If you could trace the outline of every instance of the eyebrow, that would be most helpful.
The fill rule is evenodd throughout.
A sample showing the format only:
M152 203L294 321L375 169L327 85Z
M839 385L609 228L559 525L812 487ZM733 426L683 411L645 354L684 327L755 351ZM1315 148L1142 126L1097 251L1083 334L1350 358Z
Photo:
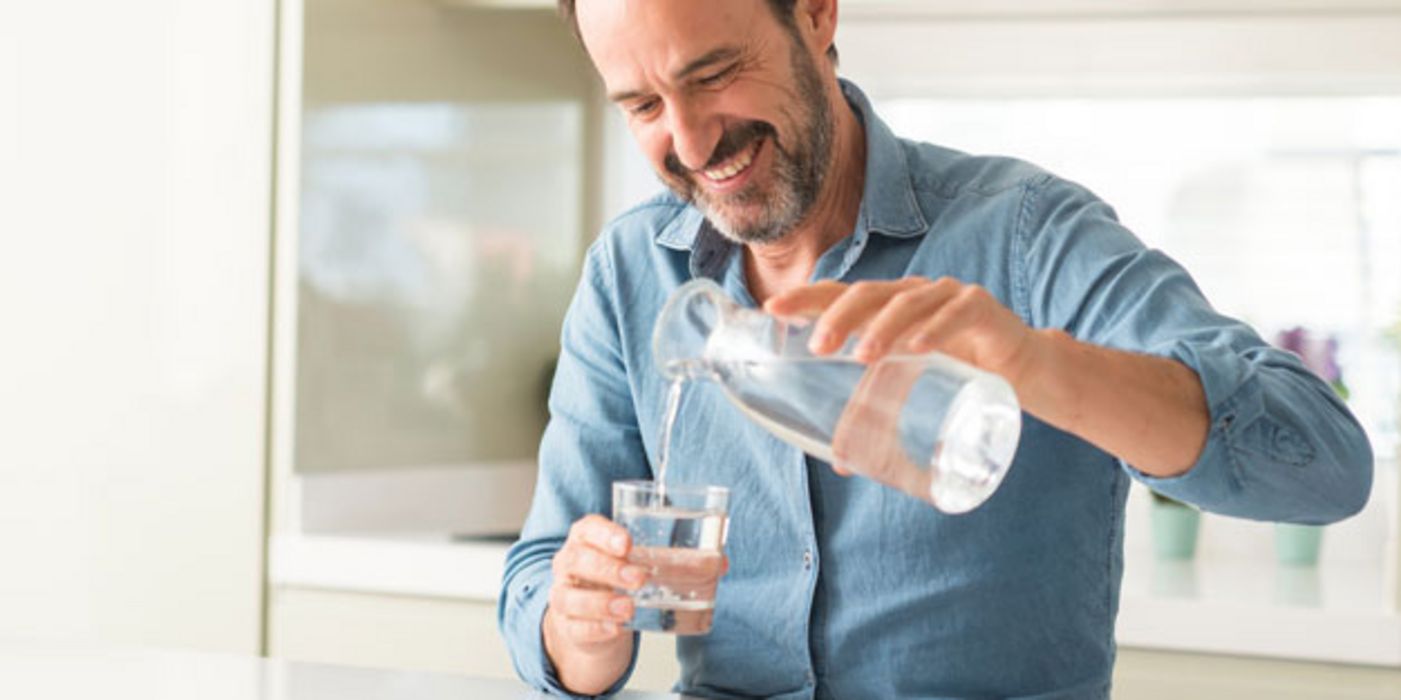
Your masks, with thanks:
M738 59L742 51L736 46L723 46L712 50L686 64L685 66L674 74L673 79L678 81L686 78L701 70L719 63ZM622 102L644 96L645 92L638 90L627 90L608 94L608 99L613 102Z

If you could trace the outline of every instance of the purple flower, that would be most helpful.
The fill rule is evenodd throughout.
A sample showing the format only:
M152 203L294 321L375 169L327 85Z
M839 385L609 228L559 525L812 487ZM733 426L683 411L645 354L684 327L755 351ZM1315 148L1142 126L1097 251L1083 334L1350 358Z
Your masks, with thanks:
M1315 338L1305 329L1300 326L1281 332L1277 335L1275 344L1282 349L1289 351L1299 356L1305 366L1331 385L1340 384L1342 377L1342 372L1337 360L1338 343L1335 337L1330 336L1325 339Z

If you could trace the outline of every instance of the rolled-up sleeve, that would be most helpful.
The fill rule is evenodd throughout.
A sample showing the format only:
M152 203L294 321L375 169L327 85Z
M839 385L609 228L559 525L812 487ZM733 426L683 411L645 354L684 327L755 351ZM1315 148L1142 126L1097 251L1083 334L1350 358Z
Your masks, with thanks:
M555 695L577 698L562 686L544 649L540 626L547 606L553 555L561 548L574 521L590 513L607 514L610 508L612 480L650 478L622 356L618 322L611 294L603 240L590 248L578 288L566 316L561 337L561 351L549 397L550 418L538 453L539 471L532 506L519 541L508 551L498 609L498 622L519 676L530 685ZM631 665L607 695L619 691L633 671Z
M1172 478L1153 478L1124 463L1130 474L1156 491L1213 512L1251 519L1320 524L1346 518L1362 509L1371 491L1373 460L1371 449L1361 425L1327 384L1309 371L1296 356L1269 346L1246 324L1216 312L1184 269L1160 251L1148 249L1119 223L1112 209L1083 188L1052 176L1027 184L1017 226L1020 257L1018 301L1034 326L1063 329L1082 341L1113 348L1172 358L1193 369L1202 382L1210 414L1209 436L1197 463L1185 474Z

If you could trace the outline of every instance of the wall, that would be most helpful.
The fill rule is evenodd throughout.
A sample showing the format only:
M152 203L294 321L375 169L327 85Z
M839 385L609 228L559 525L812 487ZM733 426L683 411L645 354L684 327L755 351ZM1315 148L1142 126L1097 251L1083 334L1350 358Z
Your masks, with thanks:
M79 2L0 4L0 318L0 546L6 560L0 582L0 637L45 638L257 652L260 638L263 535L263 464L273 122L274 2L244 0Z

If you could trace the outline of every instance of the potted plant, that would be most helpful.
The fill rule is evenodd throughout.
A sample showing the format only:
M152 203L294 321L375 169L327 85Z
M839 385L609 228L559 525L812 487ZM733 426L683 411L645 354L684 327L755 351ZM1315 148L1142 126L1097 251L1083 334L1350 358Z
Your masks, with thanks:
M1317 564L1319 557L1323 532L1323 527L1319 526L1285 523L1275 523L1275 547L1278 564L1288 566L1313 566Z
M1151 521L1155 556L1162 560L1191 560L1195 554L1200 521L1200 512L1193 507L1154 491L1150 491L1152 496Z
M1330 385L1340 398L1346 401L1350 395L1337 360L1338 342L1333 336L1323 339L1313 337L1301 326L1280 333L1276 339L1276 345L1297 355L1308 368ZM1319 526L1284 523L1276 523L1275 528L1275 547L1278 564L1289 566L1315 566L1319 558L1323 533L1323 528Z

